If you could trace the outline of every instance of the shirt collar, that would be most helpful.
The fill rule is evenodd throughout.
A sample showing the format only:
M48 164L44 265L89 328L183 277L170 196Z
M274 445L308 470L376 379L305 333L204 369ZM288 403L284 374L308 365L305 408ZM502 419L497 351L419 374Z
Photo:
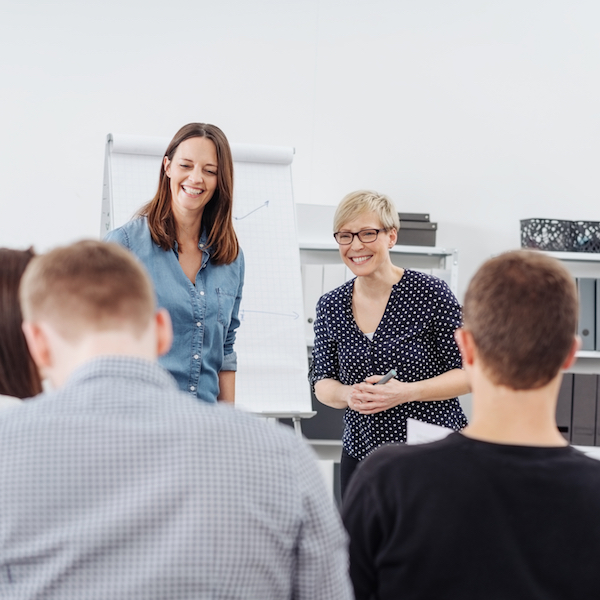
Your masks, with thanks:
M132 356L116 355L106 355L93 358L78 367L69 377L64 387L76 385L87 380L99 378L122 378L142 380L147 384L154 385L158 387L177 390L177 384L173 377L157 363L146 359Z
M202 264L204 265L210 258L212 247L207 245L208 236L205 229L203 229L198 243L198 247L203 253L203 259ZM173 249L178 257L178 243L175 239Z

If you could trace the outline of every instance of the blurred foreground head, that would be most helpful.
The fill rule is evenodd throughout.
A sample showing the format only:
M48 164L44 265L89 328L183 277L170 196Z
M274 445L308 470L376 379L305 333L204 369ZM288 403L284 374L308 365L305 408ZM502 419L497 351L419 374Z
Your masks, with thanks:
M81 241L68 246L55 249L32 260L23 277L20 294L24 320L33 322L48 321L66 340L76 341L91 331L126 330L137 336L142 333L148 325L155 311L154 293L150 282L143 269L128 251L114 244L94 241Z
M96 241L81 241L65 247L61 247L33 259L26 270L21 281L20 296L24 322L23 326L32 355L40 370L56 385L60 385L78 365L98 355L129 355L152 360L169 349L171 343L172 333L169 316L164 309L156 311L152 284L144 269L129 252L116 244Z

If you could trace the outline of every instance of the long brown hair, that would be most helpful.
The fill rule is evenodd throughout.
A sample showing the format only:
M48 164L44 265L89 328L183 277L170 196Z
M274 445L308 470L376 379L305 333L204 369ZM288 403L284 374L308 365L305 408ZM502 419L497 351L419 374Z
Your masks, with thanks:
M239 247L232 220L233 194L233 161L229 144L223 132L215 125L200 123L191 123L182 127L175 135L166 149L165 156L171 161L178 147L183 141L195 137L205 137L215 144L218 164L217 173L217 187L212 197L204 209L201 224L201 232L204 228L208 234L207 245L212 248L211 259L214 264L230 264L238 257ZM177 234L176 225L171 203L170 181L166 174L163 160L160 171L158 189L153 199L141 209L139 214L147 216L148 224L153 240L165 250L173 249Z
M34 396L42 391L41 380L36 366L29 352L25 338L21 328L22 316L18 299L18 290L21 277L29 261L35 256L32 249L24 251L0 248L0 394L23 398Z

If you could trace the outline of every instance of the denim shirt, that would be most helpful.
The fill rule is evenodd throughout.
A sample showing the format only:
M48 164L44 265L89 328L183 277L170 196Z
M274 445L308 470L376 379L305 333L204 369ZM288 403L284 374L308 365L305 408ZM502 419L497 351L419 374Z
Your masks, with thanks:
M209 402L216 402L219 391L218 373L223 370L237 371L237 357L233 348L237 329L240 323L238 316L244 278L244 260L241 248L237 258L230 265L215 265L210 262L210 248L206 246L207 234L203 231L198 247L202 250L202 264L196 276L195 286L187 277L179 264L177 246L173 250L165 251L152 240L146 217L139 217L108 233L104 240L118 243L131 251L145 266L154 283L158 306L168 310L173 324L174 339L172 349L158 361L174 376L180 388L200 399Z

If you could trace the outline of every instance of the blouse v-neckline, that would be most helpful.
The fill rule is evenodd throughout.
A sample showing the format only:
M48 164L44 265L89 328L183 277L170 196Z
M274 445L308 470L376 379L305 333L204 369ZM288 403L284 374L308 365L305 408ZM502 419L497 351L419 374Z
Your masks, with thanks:
M400 279L396 283L392 284L388 298L380 320L375 328L372 332L372 336L370 338L359 326L356 320L353 310L353 296L355 284L358 278L355 277L351 282L352 284L349 288L349 298L348 304L349 312L352 321L359 332L372 342L375 335L384 321L389 310L390 302L394 293L403 281L407 272L410 270L406 269L403 269L403 273Z

